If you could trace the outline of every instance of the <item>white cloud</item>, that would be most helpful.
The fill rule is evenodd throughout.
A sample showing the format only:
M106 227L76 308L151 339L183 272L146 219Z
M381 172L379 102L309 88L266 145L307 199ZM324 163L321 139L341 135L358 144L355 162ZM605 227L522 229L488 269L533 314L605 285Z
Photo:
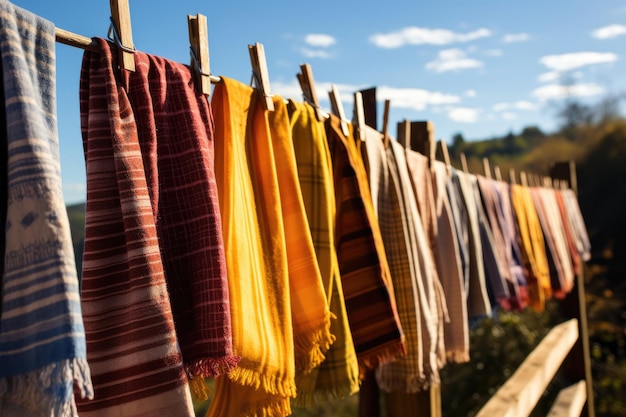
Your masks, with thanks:
M393 108L405 108L418 111L422 111L429 106L433 106L458 103L462 100L459 96L440 92L413 88L397 88L385 86L377 87L377 94L381 100L389 99Z
M444 29L432 29L412 26L401 29L399 31L382 34L378 33L370 36L369 40L378 47L391 49L401 47L405 45L419 45L423 44L440 45L467 42L482 38L492 36L491 31L485 28L481 28L467 33L459 33Z
M507 34L502 38L502 42L506 43L521 42L527 41L531 38L530 37L528 33L518 33L514 34Z
M507 110L510 108L510 104L509 103L501 102L502 103L498 103L492 106L492 110L498 112L502 111Z
M626 26L617 24L613 24L611 25L605 26L592 31L591 36L597 39L608 39L616 37L622 35L626 35Z
M464 93L466 97L471 98L472 98L477 96L477 92L473 89L469 89Z
M492 106L492 111L497 112L506 112L507 110L511 110L530 111L537 110L538 106L534 103L524 100L520 100L512 103L504 102L497 103Z
M318 58L327 59L332 58L332 54L327 51L323 50L318 50L306 48L300 48L300 53L304 56L308 58Z
M580 83L567 86L568 85L551 84L540 87L534 90L531 94L540 101L545 101L553 99L562 99L570 97L587 97L596 95L600 95L604 93L604 88L596 84L590 83Z
M334 37L330 35L324 34L308 34L305 38L305 42L309 45L315 47L320 47L325 48L331 46L337 42Z
M533 111L538 109L538 108L537 104L528 101L522 100L521 100L514 103L513 107L518 110L524 110Z
M441 50L438 54L438 58L433 61L429 62L425 65L425 68L438 73L455 70L460 70L465 69L483 67L483 62L467 57L466 52L460 49L447 49L445 50Z
M511 112L505 112L501 113L501 118L505 120L513 120L517 119L517 113Z
M482 109L476 108L460 107L456 107L451 109L448 113L448 118L456 122L461 123L476 123L478 120Z
M587 52L580 52L576 53L570 53L555 55L548 55L540 58L540 63L547 67L548 69L559 72L567 71L589 65L614 62L618 60L618 56L613 53Z
M503 51L499 49L491 49L485 51L485 55L490 56L496 57L501 56L503 55Z
M561 73L557 71L549 71L538 76L538 81L543 82L549 82L557 80L561 75Z

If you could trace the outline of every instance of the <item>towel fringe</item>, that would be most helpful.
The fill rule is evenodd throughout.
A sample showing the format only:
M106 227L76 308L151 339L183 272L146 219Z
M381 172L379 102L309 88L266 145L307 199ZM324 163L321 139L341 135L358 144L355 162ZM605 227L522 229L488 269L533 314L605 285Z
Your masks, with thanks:
M75 385L82 398L93 399L93 390L89 368L85 358L74 358L60 361L28 373L0 379L0 397L5 398L7 402L44 416L55 417L73 416L76 410L73 387Z
M402 377L397 375L393 375L393 372L388 372L382 373L377 370L376 375L376 380L380 389L385 392L389 393L392 392L415 393L428 389L431 384L436 383L433 379L434 375L428 375L424 373L420 373L409 375Z
M360 391L360 384L359 377L355 372L353 375L349 375L349 377L344 384L336 384L333 386L326 388L320 388L316 389L312 392L298 392L298 395L292 401L292 406L299 408L308 408L320 403L325 403L345 398L355 394Z
M269 394L284 397L296 397L296 392L295 381L279 376L266 374L239 366L240 367L235 368L228 374L228 378L232 381L242 385L251 387L255 389L263 388L263 390Z
M359 367L360 379L363 379L368 369L374 369L380 365L392 362L407 354L406 346L403 338L402 341L394 341L393 343L382 346L371 352L365 357L361 357L357 352Z
M191 380L198 376L213 377L223 375L228 373L237 366L241 358L239 356L231 355L230 355L219 358L204 358L196 360L191 363L185 365L185 369L189 380Z
M470 361L470 357L469 352L461 350L453 350L455 351L450 351L446 352L446 355L448 362L459 363L465 363Z
M318 329L301 334L294 339L295 361L296 371L300 371L306 374L310 373L313 369L320 365L325 359L325 354L336 339L330 330L330 314L328 314L324 321L319 325Z

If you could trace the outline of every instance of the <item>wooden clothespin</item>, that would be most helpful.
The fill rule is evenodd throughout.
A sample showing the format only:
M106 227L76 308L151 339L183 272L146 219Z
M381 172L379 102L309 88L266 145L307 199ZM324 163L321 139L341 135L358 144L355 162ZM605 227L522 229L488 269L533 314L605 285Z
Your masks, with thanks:
M253 45L248 45L249 52L253 71L253 78L255 83L255 87L260 91L263 96L265 108L270 111L274 111L273 99L270 90L269 76L268 72L266 59L263 45L257 42Z
M345 136L349 136L349 129L348 124L342 102L340 96L340 94L335 84L331 84L331 91L329 91L329 97L331 106L331 110L334 115L340 118L342 132Z
M120 68L130 71L135 71L134 53L135 49L132 37L132 29L131 25L129 4L128 0L110 0L111 17L112 25L108 34L113 36L113 40L118 48Z
M509 171L509 182L512 184L516 184L516 176L515 171L512 167Z
M191 66L194 76L196 87L202 94L209 96L211 92L211 82L208 39L207 18L201 14L197 14L196 16L188 15L188 29L190 46L191 62Z
M468 165L466 156L464 153L460 153L460 156L462 168L463 172L467 174L469 173Z
M523 171L521 172L520 173L520 182L522 186L527 187L529 186L528 181L527 174Z
M390 104L390 100L386 99L384 104L383 123L383 128L382 132L383 136L383 141L385 148L387 148L389 144L388 125L389 118Z
M494 176L497 181L502 181L501 171L500 170L499 166L495 166L494 169Z
M486 178L491 179L492 179L489 161L487 158L483 158L484 173Z
M411 122L405 119L401 122L397 122L397 139L400 144L406 148L410 148L411 130Z
M354 124L356 128L358 138L362 141L365 141L365 116L363 104L363 100L362 96L360 92L354 92Z
M324 116L322 113L317 96L315 86L313 74L311 66L308 64L301 64L300 67L302 72L297 74L297 77L301 87L305 101L307 101L314 107L317 120L321 122L324 120Z
M450 176L452 172L451 169L451 163L448 149L447 144L444 140L440 139L437 143L437 150L438 158L445 163L447 172Z

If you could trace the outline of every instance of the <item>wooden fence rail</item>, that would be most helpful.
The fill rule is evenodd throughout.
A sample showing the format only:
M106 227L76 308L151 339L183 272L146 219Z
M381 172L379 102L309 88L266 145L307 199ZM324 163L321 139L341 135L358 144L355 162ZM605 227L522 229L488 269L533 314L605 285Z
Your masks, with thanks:
M571 319L554 327L535 349L524 361L516 371L478 413L475 417L526 417L532 412L541 396L567 356L578 337L578 323L576 319ZM559 393L564 410L575 410L580 400L580 392L575 389L568 391ZM568 416L573 414L564 414L562 412L553 416ZM568 407L566 403L573 403L573 407ZM583 404L587 396L583 396Z

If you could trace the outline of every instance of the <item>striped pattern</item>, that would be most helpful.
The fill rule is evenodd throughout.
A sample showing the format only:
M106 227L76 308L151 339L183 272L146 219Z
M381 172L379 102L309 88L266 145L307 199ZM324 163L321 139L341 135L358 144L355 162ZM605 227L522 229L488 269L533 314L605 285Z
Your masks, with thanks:
M501 265L502 278L507 286L509 295L508 304L511 309L521 310L524 306L520 296L519 282L513 278L511 266L513 264L509 233L504 224L502 210L493 180L482 176L477 176L477 182L478 186L487 218L493 238L494 250L499 265Z
M359 389L358 363L349 324L335 246L335 200L331 161L323 122L317 121L313 107L290 100L289 105L293 144L297 165L298 176L315 252L330 310L335 318L331 322L331 332L335 339L327 352L323 362L307 374L296 373L297 395L294 404L299 407L307 407L317 403L335 400L356 393Z
M2 269L0 327L0 416L12 408L21 408L30 414L45 416L64 416L75 415L73 384L77 385L77 393L87 399L93 396L85 349L85 335L81 313L78 282L67 214L62 193L56 112L55 43L53 24L3 0L0 4L0 37L3 105L2 184L2 246L4 263Z
M233 350L242 360L227 376L216 379L216 392L207 416L222 417L246 415L288 415L290 411L290 399L295 397L295 364L289 286L289 269L279 184L276 167L278 161L274 153L268 115L255 89L224 76L215 87L212 103L215 120L215 163L228 274L233 334Z
M450 320L444 324L444 337L446 353L448 360L458 363L469 361L469 336L467 306L467 297L462 270L455 223L447 189L447 185L450 180L446 165L440 161L431 161L433 176L433 187L438 226L436 254L435 258L438 272L445 297L447 309Z
M503 277L507 275L507 269L508 265L503 265L496 253L495 243L489 220L485 211L484 204L480 193L477 175L468 175L476 204L480 237L482 248L484 266L488 292L490 300L492 306L500 307L506 310L510 310L511 306L510 301L510 291Z
M365 149L364 156L367 163L370 187L373 201L388 261L400 321L404 335L407 353L396 361L380 365L375 372L378 385L384 391L416 392L426 386L425 367L431 377L430 348L433 334L421 326L423 321L430 325L432 321L423 320L420 308L430 304L421 302L420 297L425 300L425 294L418 268L418 257L415 236L411 229L410 219L406 211L395 165L391 167L383 141L382 134L372 128L367 127L365 131Z
M95 395L94 401L78 403L81 416L97 416L120 415L193 416L193 408L175 328L155 221L158 214L151 200L158 196L158 189L151 188L150 165L152 161L147 154L144 162L135 113L125 89L118 84L117 56L104 39L97 39L101 53L85 52L80 87L81 123L86 160L87 184L85 247L83 262L83 310L88 343L88 358L92 371ZM136 57L138 69L145 74L150 58L137 52ZM147 84L139 80L137 88L147 88Z
M582 261L588 261L591 256L590 252L591 248L588 232L586 226L579 204L577 196L572 189L566 189L561 191L569 223L574 236L577 249L580 254Z
M498 181L492 180L492 183L495 188L498 204L500 208L500 218L507 249L509 252L511 279L517 283L518 295L517 295L519 306L522 309L527 307L529 302L526 272L523 266L519 245L519 232L515 218L516 214L513 210L510 193L510 184L503 181Z
M402 331L395 302L393 288L379 226L375 215L366 172L360 153L351 134L348 138L342 134L339 118L331 115L325 124L327 140L332 162L336 205L336 246L347 311L356 351L362 375L366 369L373 369L380 363L394 359L405 352Z
M472 187L468 175L462 171L451 168L453 191L458 195L456 199L460 213L458 220L462 223L457 228L461 237L460 241L466 245L468 257L466 265L469 269L466 284L468 317L469 321L492 315L491 307L488 296L479 226L477 208Z

